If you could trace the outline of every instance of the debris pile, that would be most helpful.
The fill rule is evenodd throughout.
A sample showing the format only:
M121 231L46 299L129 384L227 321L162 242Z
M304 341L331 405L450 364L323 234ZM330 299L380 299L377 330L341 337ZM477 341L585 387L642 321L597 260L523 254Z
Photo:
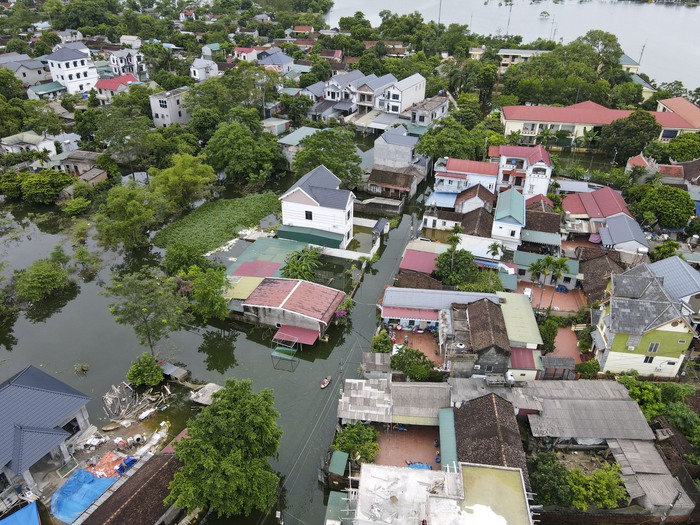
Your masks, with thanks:
M168 398L172 395L170 390L165 384L163 392L156 392L152 389L148 389L144 393L140 394L133 389L128 383L123 382L116 386L112 385L112 390L103 395L103 409L107 417L112 421L117 422L125 426L137 420L142 420L156 412L160 408L165 406Z

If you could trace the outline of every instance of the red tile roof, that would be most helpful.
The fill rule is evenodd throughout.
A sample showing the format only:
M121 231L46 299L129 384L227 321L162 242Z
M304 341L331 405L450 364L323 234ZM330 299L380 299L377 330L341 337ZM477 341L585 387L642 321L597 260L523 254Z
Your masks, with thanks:
M511 352L510 359L511 363L510 368L517 369L534 369L536 368L534 360L533 350L531 349L516 347L511 347Z
M315 343L319 336L318 331L284 324L282 324L276 333L274 339L285 341L290 341L296 343L311 345Z
M435 260L436 260L439 254L435 253L418 251L409 249L405 251L400 266L400 270L412 270L427 274L431 274L436 268Z
M677 165L659 165L659 175L667 177L673 177L684 178L684 171L683 166Z
M310 32L314 29L313 28L312 26L305 26L299 25L301 26L294 26L294 31L297 32Z
M99 89L104 89L112 91L117 91L121 85L128 85L129 83L138 82L138 79L134 75L129 73L125 75L108 79L101 79L96 82L95 87Z
M506 106L501 109L506 120L512 120L536 122L548 122L573 123L595 125L606 125L616 120L628 117L633 110L620 110L610 109L590 101L586 101L575 105L564 107L540 106ZM651 112L662 127L677 129L698 129L678 114L669 111L667 112Z
M244 53L251 53L255 49L251 47L235 47L234 50L235 52Z
M411 319L427 321L438 321L438 311L430 309L392 307L384 306L382 309L382 317L394 319Z
M287 279L265 278L247 299L243 305L279 308L315 319L327 325L332 319L338 306L345 299L346 293L325 286L301 280Z
M273 277L282 265L279 263L267 261L255 260L253 261L247 261L242 263L232 274L236 276L261 277Z
M453 172L469 173L489 175L498 176L498 165L493 163L487 162L475 161L451 158L448 158L446 166L446 170Z
M588 193L569 194L562 200L562 207L564 212L568 212L574 215L586 215L590 218L606 218L619 213L624 213L631 217L624 200L619 193L607 187Z
M649 164L645 157L641 154L635 156L628 159L627 164L631 167L640 167L645 168L649 166Z
M526 208L532 204L542 201L548 204L549 206L554 207L553 203L549 198L542 194L539 194L534 196L527 199L526 202Z
M660 100L659 102L675 114L679 115L696 128L700 128L700 108L685 98L683 97L675 97L673 98Z
M530 165L534 164L541 161L550 166L552 165L549 154L545 148L540 145L534 146L518 146L503 145L499 146L489 146L489 157L502 156L519 158L523 158L527 159Z

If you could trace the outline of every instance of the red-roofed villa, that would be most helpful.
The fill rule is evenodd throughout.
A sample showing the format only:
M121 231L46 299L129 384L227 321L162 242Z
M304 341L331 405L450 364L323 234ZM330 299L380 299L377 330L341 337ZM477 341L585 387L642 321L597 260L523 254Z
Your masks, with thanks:
M604 227L608 219L621 215L632 217L620 193L607 187L588 193L579 193L567 195L562 202L562 206L565 216L565 227L569 233L590 234L597 234L600 228Z
M138 80L133 74L129 73L129 74L108 79L101 79L96 82L95 87L97 90L97 97L101 105L105 105L110 104L115 95L124 91L128 90L130 85Z

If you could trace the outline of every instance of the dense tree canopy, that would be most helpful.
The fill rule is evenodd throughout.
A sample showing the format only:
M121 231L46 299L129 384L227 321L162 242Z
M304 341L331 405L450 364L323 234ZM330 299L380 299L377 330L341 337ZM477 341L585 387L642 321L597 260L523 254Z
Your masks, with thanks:
M276 421L280 414L274 409L274 395L272 389L264 389L257 393L252 392L251 380L227 379L225 388L213 395L214 403L188 422L188 438L176 443L176 456L183 463L170 485L170 493L165 502L191 511L197 508L208 508L219 516L249 515L255 510L265 512L272 507L276 499L279 478L269 465L269 458L276 458L282 432Z
M619 164L625 165L627 159L641 153L648 144L659 137L662 128L651 113L641 110L637 110L628 117L616 120L609 125L603 126L600 137L599 147Z
M166 202L176 210L183 210L196 201L207 197L211 194L212 185L216 179L215 171L208 165L203 163L204 158L187 155L174 155L173 160L173 165L169 168L161 170L153 170L150 185L152 191L164 198Z
M335 128L319 131L303 139L300 144L304 148L294 156L293 170L299 177L314 169L319 165L323 165L339 178L344 186L353 187L358 183L362 174L361 165L361 159L357 151L352 132Z
M700 133L684 133L672 139L668 144L668 154L670 158L677 162L684 162L700 158Z

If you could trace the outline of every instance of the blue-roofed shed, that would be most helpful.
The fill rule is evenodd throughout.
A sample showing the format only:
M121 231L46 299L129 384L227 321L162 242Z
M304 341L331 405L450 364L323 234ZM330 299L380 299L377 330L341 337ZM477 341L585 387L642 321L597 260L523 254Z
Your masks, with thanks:
M454 413L452 408L441 408L439 411L439 428L440 442L441 462L442 470L451 469L457 464L457 451L455 429Z

